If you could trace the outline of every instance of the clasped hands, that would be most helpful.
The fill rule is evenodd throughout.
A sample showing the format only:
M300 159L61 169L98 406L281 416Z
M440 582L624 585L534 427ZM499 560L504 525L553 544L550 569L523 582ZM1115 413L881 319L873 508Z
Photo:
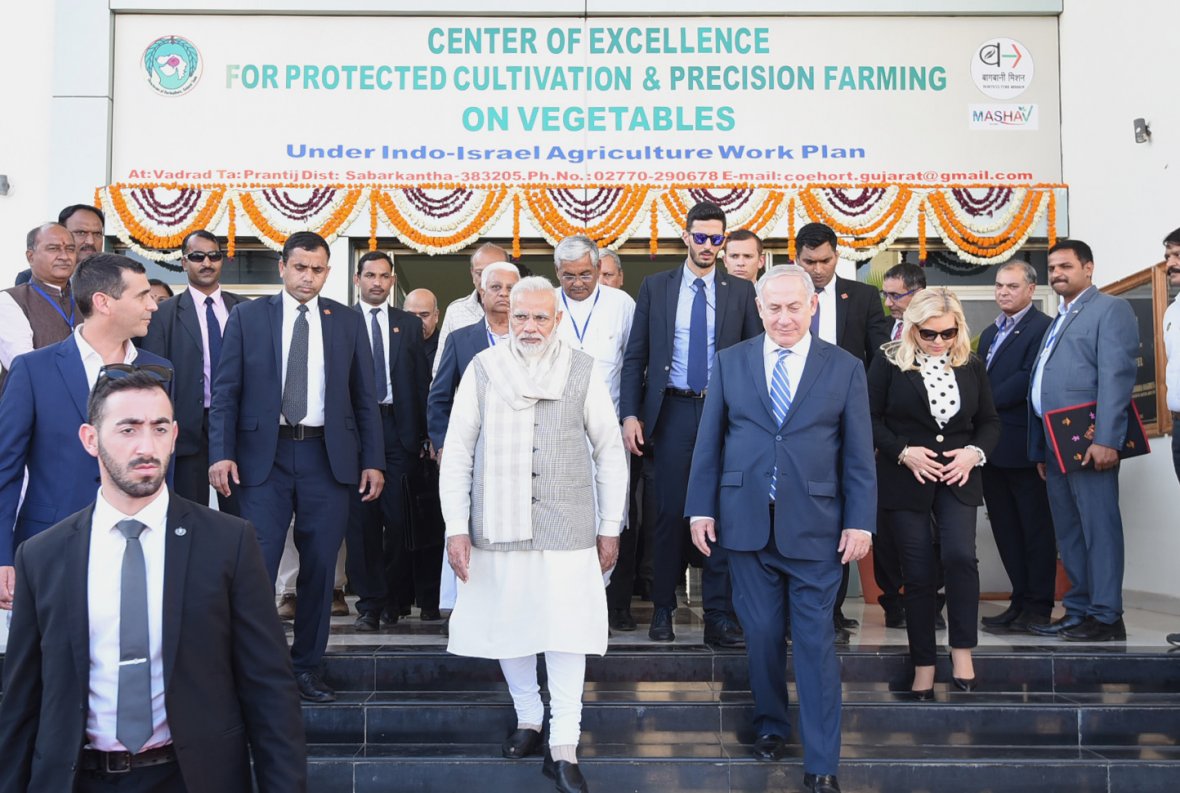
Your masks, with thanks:
M967 482L971 471L981 460L979 453L972 449L962 448L942 452L942 456L950 459L950 463L938 463L939 453L926 447L908 446L902 454L901 461L913 474L920 484L926 481L963 486Z

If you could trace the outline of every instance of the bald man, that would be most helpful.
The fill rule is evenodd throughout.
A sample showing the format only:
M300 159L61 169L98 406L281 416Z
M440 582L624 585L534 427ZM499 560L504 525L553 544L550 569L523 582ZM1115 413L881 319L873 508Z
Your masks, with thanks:
M69 283L77 264L76 245L70 232L60 223L45 223L30 230L26 237L26 258L30 266L31 278L28 282L0 292L0 369L10 368L13 359L18 355L62 341L70 336L77 318Z
M420 288L412 291L406 295L403 305L403 310L419 318L423 325L423 331L427 361L434 362L438 347L439 335L435 332L438 326L439 318L439 311L437 297L429 290Z

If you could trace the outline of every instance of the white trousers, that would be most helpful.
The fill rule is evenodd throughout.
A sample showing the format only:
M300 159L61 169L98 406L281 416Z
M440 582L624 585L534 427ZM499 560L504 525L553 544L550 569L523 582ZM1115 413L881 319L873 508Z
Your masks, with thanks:
M546 662L551 712L549 746L577 746L580 735L580 724L585 673L585 655L552 651L544 653ZM499 660L513 700L518 723L543 724L543 705L539 692L536 655Z
M293 538L293 526L288 528L283 554L281 558L276 581L276 596L296 594L296 581L299 569L299 557ZM336 564L334 582L334 589L343 589L346 581L345 570L345 544L342 542Z

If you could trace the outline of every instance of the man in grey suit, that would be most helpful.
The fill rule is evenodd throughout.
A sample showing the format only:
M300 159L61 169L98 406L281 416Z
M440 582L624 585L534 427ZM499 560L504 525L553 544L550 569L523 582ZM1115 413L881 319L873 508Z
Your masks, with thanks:
M1035 461L1046 482L1059 552L1072 586L1064 598L1065 616L1048 624L1031 626L1035 633L1076 641L1126 640L1126 632L1122 617L1122 589L1124 558L1123 532L1118 499L1118 452L1125 442L1139 347L1137 321L1128 301L1099 292L1092 282L1094 263L1090 246L1078 240L1063 240L1050 249L1048 257L1049 286L1063 299L1057 317L1045 334L1030 383L1029 459ZM1082 469L1064 475L1046 445L1044 416L1054 410L1095 402L1092 442L1083 456Z

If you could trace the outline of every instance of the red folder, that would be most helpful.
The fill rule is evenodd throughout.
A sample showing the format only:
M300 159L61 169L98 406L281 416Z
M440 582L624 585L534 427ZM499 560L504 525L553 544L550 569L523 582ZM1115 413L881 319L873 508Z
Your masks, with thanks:
M1046 412L1044 416L1050 447L1055 455L1061 473L1065 474L1082 469L1082 461L1086 451L1093 441L1095 429L1096 401ZM1119 452L1120 459L1148 454L1150 448L1138 410L1132 400L1128 412L1126 440Z

